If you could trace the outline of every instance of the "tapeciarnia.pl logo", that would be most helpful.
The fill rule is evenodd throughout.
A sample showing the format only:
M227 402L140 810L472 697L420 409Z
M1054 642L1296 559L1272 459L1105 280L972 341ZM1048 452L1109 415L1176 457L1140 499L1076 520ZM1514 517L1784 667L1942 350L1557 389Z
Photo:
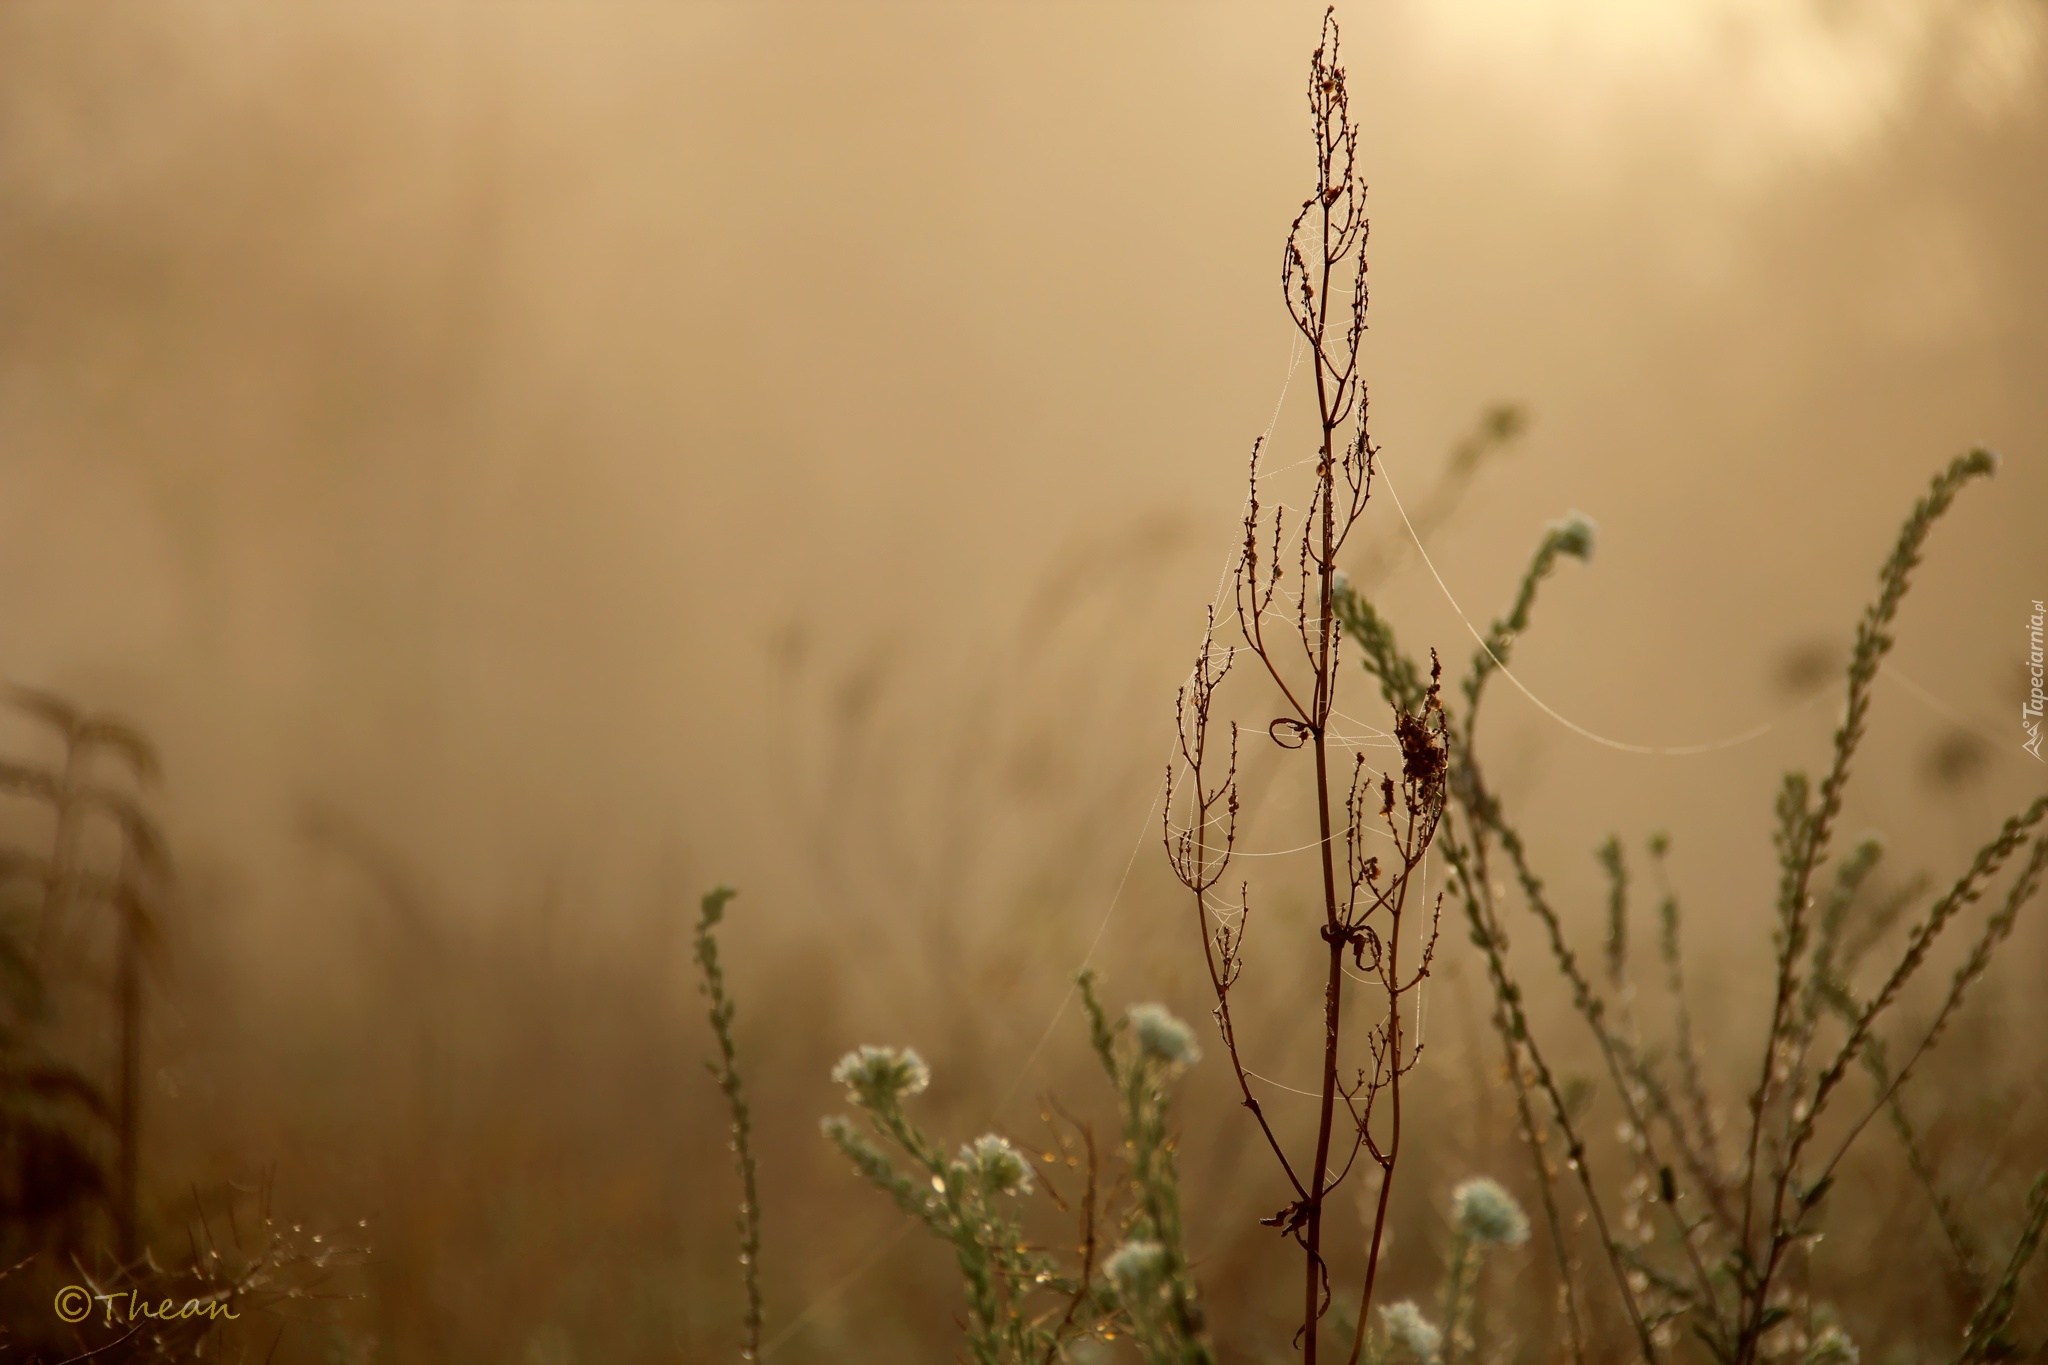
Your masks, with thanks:
M2044 654L2043 641L2044 619L2048 614L2043 601L2037 599L2032 602L2033 612L2030 618L2028 668L2031 683L2029 694L2022 707L2022 725L2027 738L2022 748L2038 760L2043 762L2041 725L2044 709L2044 681Z

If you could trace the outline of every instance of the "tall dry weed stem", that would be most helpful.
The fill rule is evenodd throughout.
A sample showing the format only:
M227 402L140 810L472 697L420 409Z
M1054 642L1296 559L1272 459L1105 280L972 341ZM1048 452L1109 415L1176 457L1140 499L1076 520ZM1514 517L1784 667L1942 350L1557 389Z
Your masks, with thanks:
M1333 1302L1323 1225L1331 1197L1364 1158L1380 1177L1348 1359L1357 1362L1364 1347L1402 1141L1402 1081L1421 1055L1403 1011L1431 970L1439 904L1411 904L1446 801L1446 727L1433 666L1430 683L1396 705L1393 732L1402 758L1399 771L1375 771L1357 750L1346 774L1335 757L1342 636L1338 559L1370 499L1374 455L1360 355L1368 308L1365 193L1333 10L1313 55L1308 92L1316 155L1316 187L1291 224L1282 259L1281 292L1313 370L1319 423L1314 477L1290 540L1285 503L1268 508L1261 499L1260 442L1253 449L1242 546L1231 582L1235 645L1218 644L1214 608L1190 677L1176 699L1178 755L1168 767L1164 838L1174 874L1190 893L1222 1041L1242 1096L1292 1195L1267 1222L1300 1248L1302 1269L1299 1347L1310 1365L1319 1358L1319 1324ZM1291 1155L1253 1092L1232 1010L1232 992L1245 966L1252 905L1249 883L1218 896L1236 851L1240 725L1229 721L1226 752L1215 733L1221 689L1241 655L1266 676L1281 713L1258 728L1270 743L1311 757L1322 909L1323 1024L1313 1151ZM1348 960L1382 995L1380 1018L1367 1031L1362 1065L1342 1047ZM1404 920L1418 911L1429 918L1414 958L1403 962ZM1367 850L1384 838L1387 858Z

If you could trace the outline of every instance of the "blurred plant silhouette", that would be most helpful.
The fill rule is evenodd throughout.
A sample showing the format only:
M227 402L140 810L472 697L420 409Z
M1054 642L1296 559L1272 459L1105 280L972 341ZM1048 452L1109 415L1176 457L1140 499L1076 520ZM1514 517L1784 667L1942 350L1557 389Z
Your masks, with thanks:
M0 789L24 800L48 834L45 847L16 842L0 849L0 1257L0 1349L21 1360L186 1361L223 1349L246 1314L316 1295L331 1270L360 1259L355 1243L279 1226L267 1186L202 1199L195 1189L190 1214L170 1225L190 1256L168 1266L158 1260L143 1199L144 971L161 944L160 915L172 888L166 844L145 799L160 774L156 751L138 727L113 716L87 712L51 692L16 688L10 700L59 742L55 763L0 760Z
M1675 1015L1668 1053L1642 1035L1629 974L1629 881L1623 845L1611 839L1598 855L1609 882L1603 990L1574 952L1530 851L1483 774L1474 735L1487 680L1506 666L1514 642L1526 628L1538 587L1560 557L1590 558L1590 527L1562 522L1544 538L1508 613L1496 622L1470 664L1461 723L1449 725L1451 805L1442 840L1474 944L1484 953L1496 1003L1493 1015L1540 1185L1576 1359L1585 1359L1587 1326L1550 1155L1554 1127L1643 1359L1658 1361L1681 1328L1728 1365L1801 1357L1848 1340L1803 1284L1841 1162L1875 1116L1887 1113L1978 1298L1957 1359L2003 1359L2016 1284L2040 1237L2042 1185L2034 1187L2012 1255L1994 1283L1982 1271L1899 1101L1911 1072L1949 1026L2048 871L2047 796L2011 817L1909 931L1892 968L1868 994L1854 985L1854 973L1920 893L1917 882L1889 897L1868 892L1884 844L1866 836L1835 860L1827 891L1819 891L1854 758L1864 737L1872 687L1926 537L1960 490L1996 467L1987 451L1954 459L1908 516L1857 633L1829 769L1817 789L1802 772L1787 775L1777 807L1780 881L1772 943L1773 978L1759 1073L1727 1150L1721 1109L1708 1092L1684 982L1678 900L1667 892L1661 909L1663 974ZM1491 868L1503 859L1539 929L1574 1009L1590 1031L1621 1111L1621 1179L1603 1184L1581 1111L1549 1062L1507 954L1506 893ZM1909 1033L1905 1061L1892 1068L1880 1027L1963 910L1990 892L2004 866L2018 864L1931 1017ZM1423 695L1417 663L1398 649L1391 629L1367 599L1346 590L1343 617L1391 706L1416 706ZM1853 1066L1870 1071L1876 1094L1852 1119L1822 1128ZM1650 841L1660 873L1668 839Z
M17 687L11 701L59 740L61 757L52 765L0 760L0 788L25 799L45 817L50 833L44 851L17 846L0 851L0 895L6 896L0 950L5 969L5 1023L0 1025L0 1099L6 1117L9 1191L4 1213L12 1230L36 1243L75 1248L87 1241L96 1213L111 1219L114 1245L124 1263L137 1256L143 1028L142 963L157 939L155 918L169 880L163 841L139 794L159 774L155 751L138 729L114 717L85 713L54 694ZM116 1040L110 1065L93 1063L97 1031L110 1011Z

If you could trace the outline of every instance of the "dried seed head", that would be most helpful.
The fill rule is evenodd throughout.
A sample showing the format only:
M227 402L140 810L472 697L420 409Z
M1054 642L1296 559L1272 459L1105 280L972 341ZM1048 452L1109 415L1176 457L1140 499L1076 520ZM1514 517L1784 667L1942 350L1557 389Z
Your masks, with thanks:
M1432 802L1435 794L1442 786L1447 769L1447 752L1439 734L1433 730L1424 718L1403 713L1396 718L1396 737L1404 755L1403 777L1407 782L1416 784L1424 794L1425 805Z

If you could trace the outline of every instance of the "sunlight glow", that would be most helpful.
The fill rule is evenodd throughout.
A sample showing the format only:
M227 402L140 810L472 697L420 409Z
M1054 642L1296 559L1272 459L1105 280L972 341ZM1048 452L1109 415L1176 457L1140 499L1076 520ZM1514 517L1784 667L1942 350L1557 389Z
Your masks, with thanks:
M1680 115L1705 113L1712 149L1746 162L1786 154L1843 154L1927 97L1952 98L1986 119L2004 114L2038 71L2048 27L2048 9L2032 0L1874 0L1852 5L1819 0L1462 0L1458 3L1417 3L1408 12L1417 34L1445 65L1476 70L1517 99L1540 90L1541 100L1576 136L1617 128L1617 106Z

